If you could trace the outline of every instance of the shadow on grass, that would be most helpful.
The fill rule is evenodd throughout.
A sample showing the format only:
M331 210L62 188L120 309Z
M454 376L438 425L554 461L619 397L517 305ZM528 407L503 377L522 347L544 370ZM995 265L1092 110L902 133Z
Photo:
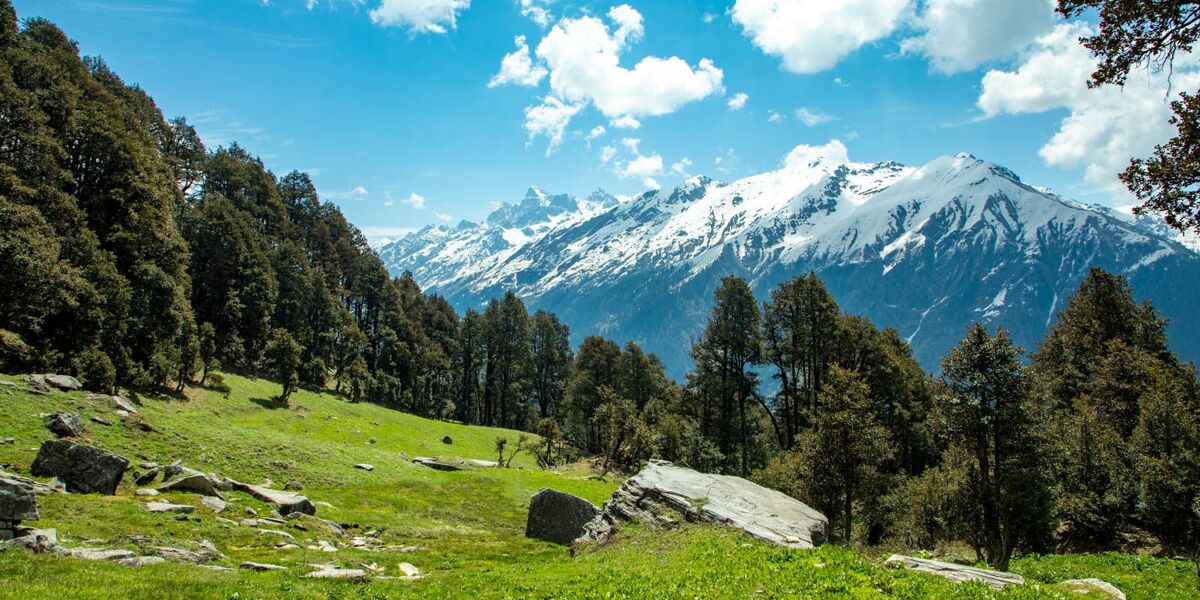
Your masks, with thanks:
M256 397L249 400L254 403L264 408L273 410L282 409L286 409L290 406L286 402L282 402L277 398L262 398Z

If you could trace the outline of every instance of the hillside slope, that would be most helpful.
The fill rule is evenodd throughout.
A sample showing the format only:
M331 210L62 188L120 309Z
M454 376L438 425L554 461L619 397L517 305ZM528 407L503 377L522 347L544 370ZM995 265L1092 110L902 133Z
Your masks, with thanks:
M761 300L781 281L814 270L847 312L866 316L909 339L919 360L932 371L973 320L1007 327L1019 344L1031 349L1090 267L1096 266L1127 276L1140 298L1150 299L1172 322L1171 337L1183 359L1200 359L1200 329L1191 301L1200 272L1200 255L1146 219L1133 219L1109 209L1085 206L1028 185L1006 168L960 153L914 169L894 163L844 163L823 159L750 177L728 184L697 176L674 190L651 191L592 216L562 217L539 228L538 236L515 245L500 239L494 247L476 240L486 232L466 224L454 229L429 227L383 249L382 258L394 274L411 270L426 292L443 294L458 308L473 307L511 289L534 307L553 311L572 327L576 338L596 332L618 340L631 339L663 357L673 375L681 375L690 365L687 353L692 339L698 336L720 277L732 274L745 277Z
M771 547L731 531L688 525L667 532L627 526L610 546L575 552L522 537L528 500L541 487L559 488L600 504L617 484L589 479L583 470L536 471L527 455L518 457L515 469L483 469L446 473L415 466L408 460L415 455L489 459L497 435L515 438L515 432L425 420L367 404L351 404L331 395L298 392L286 408L269 399L279 389L272 383L229 376L232 394L190 389L187 398L142 399L139 418L120 420L107 400L80 393L32 394L17 377L1 376L0 399L0 431L14 443L0 445L0 463L8 471L25 475L40 443L50 437L39 414L65 410L80 412L88 430L82 441L125 455L134 462L182 460L190 466L250 482L301 483L304 494L318 504L318 515L349 527L346 539L328 532L265 524L252 527L219 521L246 519L245 508L269 515L270 507L239 492L226 492L229 507L217 516L192 494L168 493L156 498L199 507L189 519L147 512L128 476L114 496L56 495L40 497L41 527L56 528L62 545L132 549L210 540L227 556L214 564L231 568L245 560L289 566L283 573L218 572L174 562L137 568L11 549L0 553L0 598L380 598L384 597L453 598L536 597L540 598L807 597L997 597L982 585L953 586L937 577L885 570L878 561L832 545L802 552ZM1129 556L1109 555L1025 558L1014 565L1035 583L1095 575L1117 584L1133 598L1186 598L1193 582L1187 563ZM379 576L397 575L400 562L411 562L428 575L421 579L338 583L303 578L318 564L380 567ZM1049 589L1029 587L999 597L1056 598ZM373 548L349 548L350 536L367 536ZM322 540L338 547L335 553L305 548ZM284 530L296 540L258 532L262 528ZM371 473L352 468L363 461L375 466ZM280 548L290 540L301 548Z

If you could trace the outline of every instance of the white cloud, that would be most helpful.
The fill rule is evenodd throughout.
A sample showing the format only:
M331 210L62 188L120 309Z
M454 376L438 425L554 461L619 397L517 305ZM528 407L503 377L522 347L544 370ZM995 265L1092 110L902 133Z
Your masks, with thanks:
M602 164L606 164L614 159L618 151L614 146L609 145L601 148L600 157Z
M419 209L424 209L426 204L426 197L414 192L409 195L409 197L404 201L414 208Z
M652 177L647 177L642 180L643 186L647 188L652 190L656 190L661 189L661 185Z
M628 129L635 130L641 128L641 122L637 119L628 115L623 115L610 120L610 124L615 127L621 129Z
M671 165L671 173L683 177L689 177L690 173L689 170L693 163L689 158L685 157Z
M644 154L640 153L640 139L626 137L619 141L619 147L615 145L606 146L601 149L600 156L602 164L611 165L614 174L621 179L640 179L644 187L651 189L660 189L659 183L653 178L664 173L664 161L661 155L655 152ZM686 165L690 165L690 161L685 158L671 167Z
M820 72L832 67L845 56L865 45L888 36L897 28L909 12L911 0L737 0L730 12L734 21L742 27L744 32L762 52L782 58L784 69L803 74Z
M849 162L848 150L842 142L837 139L833 139L822 146L798 145L783 159L783 167L788 168L801 168L809 165L816 160L825 159L840 162Z
M814 127L818 125L833 121L835 118L829 115L803 107L795 109L795 117L807 127Z
M774 123L781 122L787 118L780 113L774 110L770 110L768 118L768 122Z
M385 27L396 26L407 26L412 33L431 33L442 34L456 27L458 13L470 8L470 0L384 0L368 13L374 24Z
M367 190L364 186L360 184L353 188L352 192L357 195L361 196L369 194Z
M540 105L525 107L525 128L529 135L529 141L538 136L543 136L550 140L545 155L551 155L562 142L565 131L572 118L584 107L584 103L568 104L553 96L546 96Z
M546 27L552 22L553 18L546 7L549 4L554 0L520 0L521 14L542 27Z
M434 212L434 216L441 222L450 222L453 218L453 216L447 213L438 212Z
M488 84L488 88L509 84L528 86L537 86L547 73L546 69L540 65L534 65L525 36L521 35L514 38L516 48L513 52L506 54L502 60L499 72L494 75Z
M1087 181L1114 194L1117 199L1128 198L1128 193L1116 178L1132 158L1148 155L1156 144L1166 142L1175 132L1170 124L1169 89L1195 89L1200 86L1200 64L1191 56L1176 57L1174 73L1149 73L1141 69L1131 74L1123 89L1111 85L1089 90L1085 84L1096 66L1095 61L1076 39L1091 32L1086 25L1062 24L1038 41L1025 55L1015 71L990 71L983 78L978 104L986 118L1006 114L1035 113L1065 108L1068 112L1056 132L1038 152L1048 165L1063 167L1084 167Z
M738 92L731 97L727 102L728 109L731 111L738 111L745 107L750 97L745 92Z
M901 47L904 52L919 53L928 58L934 71L949 74L970 70L983 63L1012 55L1052 29L1057 19L1054 13L1055 0L927 0L914 24L923 34L902 41Z
M607 131L605 127L601 125L598 125L592 129L585 138L585 141L590 142L604 135Z
M840 87L849 87L849 84L844 82L844 80L840 77L836 77L832 80L834 84Z
M716 14L712 13L704 13L702 16L702 21L707 24L711 24L718 18Z
M611 8L607 16L614 26L613 30L597 17L587 16L576 19L564 19L554 26L537 47L536 54L549 67L551 91L565 102L591 102L608 118L655 116L672 113L685 104L722 91L723 72L708 59L701 59L695 69L679 57L660 58L652 56L644 57L630 69L620 66L620 55L643 35L642 15L627 4Z

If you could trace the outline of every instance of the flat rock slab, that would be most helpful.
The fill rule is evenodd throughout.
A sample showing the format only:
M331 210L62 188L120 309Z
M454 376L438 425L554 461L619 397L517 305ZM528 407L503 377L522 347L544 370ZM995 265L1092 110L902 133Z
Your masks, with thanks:
M286 515L297 512L313 516L316 512L316 506L307 498L296 493L278 490L255 485L231 482L234 488L247 493L261 501L271 503L276 505L280 514Z
M410 563L404 562L399 564L398 568L399 568L406 578L418 578L422 576L422 572L415 566Z
M216 497L205 496L201 498L201 503L203 504L215 513L220 513L224 511L227 505L227 504L223 499Z
M499 465L499 463L495 461L484 460L478 459L469 459L468 462L473 465L477 467L486 468L497 468Z
M138 412L134 406L127 400L119 396L111 396L113 409L126 412L132 414L138 414Z
M109 560L116 560L134 557L138 555L134 551L119 549L87 548L74 548L67 551L69 556L86 560L94 560L98 561Z
M570 494L550 489L542 489L533 496L530 501L525 536L562 545L568 545L584 534L584 526L599 514L599 509L586 500Z
M161 491L183 491L196 493L205 496L209 496L219 498L223 498L214 485L212 481L207 475L201 474L189 474L185 473L162 485L158 489Z
M32 384L53 387L65 391L76 391L82 389L82 385L80 381L74 377L66 375L54 374L32 374L25 377L26 382Z
M828 520L822 513L784 494L738 477L702 473L663 461L653 460L637 474L625 482L605 504L601 513L585 527L586 532L580 541L601 541L607 538L614 524L621 521L637 520L669 527L676 522L667 508L680 512L689 520L726 525L744 531L754 537L788 548L809 549L824 542L827 538Z
M247 561L240 564L239 569L250 570L259 572L276 571L283 571L287 570L287 567L277 565L251 562Z
M137 556L133 557L115 560L116 563L124 566L135 567L142 567L165 563L166 559L156 556Z
M0 521L12 521L35 520L40 519L36 501L35 489L32 480L0 473Z
M902 567L907 569L939 576L955 582L974 581L981 581L993 588L999 590L1008 585L1022 585L1026 582L1023 577L1019 575L945 562L894 554L885 561L885 565L893 567Z
M114 494L129 464L127 459L105 450L61 439L45 441L31 467L31 472L34 476L45 477L56 477L64 483L69 493L96 493L110 495Z
M333 567L321 569L305 575L306 578L323 579L366 579L366 571L359 569L345 569Z
M1116 600L1126 600L1126 595L1119 589L1113 585L1100 579L1092 578L1085 579L1075 579L1061 582L1060 585L1074 592L1081 594L1091 594L1091 592L1099 592L1106 595L1110 598Z
M355 469L363 470L368 472L372 471L376 468L369 464L362 463L354 465Z
M216 559L224 558L222 554L214 548L195 551L180 548L166 547L156 547L153 551L154 555L161 558L178 562L197 564L202 564Z
M182 505L165 502L150 502L145 505L150 512L163 513L193 513L196 507L189 505Z
M459 466L439 461L435 459L426 457L415 457L412 462L416 464L440 471L459 471L463 469Z

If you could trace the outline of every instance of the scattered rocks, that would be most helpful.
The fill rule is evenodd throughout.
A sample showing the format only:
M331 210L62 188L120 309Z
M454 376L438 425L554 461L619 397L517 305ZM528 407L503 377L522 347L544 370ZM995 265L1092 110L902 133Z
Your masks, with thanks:
M707 474L676 466L664 461L652 460L638 474L626 481L605 504L601 513L585 527L586 533L581 539L603 541L607 539L613 525L619 521L637 520L662 526L672 526L675 522L668 509L680 512L689 520L721 524L740 529L757 538L785 547L805 549L821 544L827 539L828 519L818 511L780 492L763 487L739 477Z
M227 505L225 501L219 497L209 496L205 496L201 498L201 503L210 509L215 513L218 514L224 511Z
M134 557L119 559L115 560L116 563L125 566L134 567L138 568L148 566L165 563L166 559L156 556L136 556Z
M212 481L207 475L201 474L191 474L185 473L180 476L166 483L159 487L159 491L183 491L196 493L205 496L209 496L219 498L223 498L214 485Z
M586 500L570 494L550 489L542 489L533 496L530 502L525 535L530 538L537 539L567 546L584 534L584 526L598 515L599 509Z
M110 495L114 494L129 463L127 459L107 451L66 440L48 440L42 445L36 458L31 467L31 473L36 476L47 477L56 477L65 483L67 491L73 493L97 493Z
M277 490L255 485L231 482L234 488L245 492L261 501L271 503L276 505L280 514L285 515L296 512L312 515L316 513L316 507L308 498L292 492Z
M175 513L186 514L194 512L195 507L190 505L184 505L174 504L167 502L150 502L145 505L150 512L159 513Z
M305 575L306 578L323 579L357 579L361 580L366 578L366 571L359 569L346 569L335 567L326 567Z
M60 412L51 414L45 418L47 428L58 437L62 438L77 437L83 435L84 431L84 426L78 414L74 413L64 413Z
M252 562L247 561L240 564L239 567L241 569L259 572L278 571L286 571L287 567L277 565Z
M459 471L463 469L459 466L439 461L435 459L426 457L417 457L412 460L413 463L433 469L441 471Z
M933 560L917 558L894 554L885 561L885 565L895 568L901 567L912 570L936 575L955 582L975 580L981 581L994 589L1000 590L1009 585L1024 585L1024 578L1019 575Z
M82 385L77 378L66 375L54 374L32 374L25 377L25 381L32 385L53 387L65 391L76 391L82 389Z
M354 468L370 472L374 470L374 468L372 465L364 463L354 465Z
M441 441L442 441L443 444L451 445L454 443L453 439L449 436L448 435L443 437Z
M145 488L135 490L135 495L141 497L154 497L159 495L160 493L158 490Z
M1126 596L1122 591L1111 584L1096 578L1089 578L1085 579L1075 579L1061 582L1060 586L1064 587L1071 591L1081 594L1089 594L1092 592L1099 592L1105 594L1110 598L1114 600L1126 600Z

